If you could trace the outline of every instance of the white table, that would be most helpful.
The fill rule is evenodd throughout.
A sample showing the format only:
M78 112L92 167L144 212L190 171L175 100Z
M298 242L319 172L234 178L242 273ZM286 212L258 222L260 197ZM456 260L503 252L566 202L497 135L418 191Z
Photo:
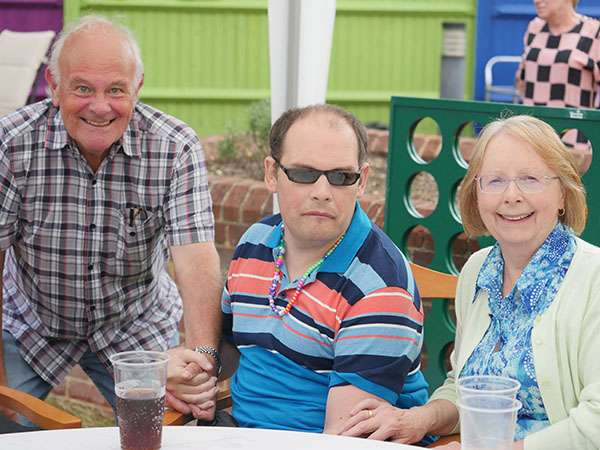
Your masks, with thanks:
M187 449L202 450L316 450L324 449L333 450L392 450L413 449L418 447L386 442L321 434L273 430L213 427L170 426L163 428L162 450L183 450ZM5 450L19 449L65 450L77 449L92 450L120 450L119 432L117 427L105 427L31 432L0 435L0 449Z

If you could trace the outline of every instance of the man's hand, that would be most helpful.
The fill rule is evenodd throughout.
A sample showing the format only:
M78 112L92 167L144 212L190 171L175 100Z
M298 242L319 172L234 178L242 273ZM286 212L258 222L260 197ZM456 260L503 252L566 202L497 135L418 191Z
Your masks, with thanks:
M180 412L186 414L190 413L196 418L202 420L210 420L214 418L218 390L216 386L217 378L210 375L213 370L213 365L205 355L183 347L179 347L166 351L171 357L167 370L167 381L166 404Z

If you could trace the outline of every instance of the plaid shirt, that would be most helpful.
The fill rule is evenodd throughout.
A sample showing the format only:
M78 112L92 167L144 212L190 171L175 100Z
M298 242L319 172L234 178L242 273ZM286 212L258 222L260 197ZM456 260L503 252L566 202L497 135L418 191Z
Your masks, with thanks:
M200 142L193 130L182 122L144 104L137 102L131 121L122 138L114 144L95 174L67 134L59 109L49 99L23 108L0 119L0 250L6 250L3 284L3 328L13 335L24 358L44 380L56 386L78 361L89 346L112 372L109 356L118 351L137 349L166 349L182 315L182 301L175 284L164 268L169 257L168 246L214 240L214 225L204 157Z

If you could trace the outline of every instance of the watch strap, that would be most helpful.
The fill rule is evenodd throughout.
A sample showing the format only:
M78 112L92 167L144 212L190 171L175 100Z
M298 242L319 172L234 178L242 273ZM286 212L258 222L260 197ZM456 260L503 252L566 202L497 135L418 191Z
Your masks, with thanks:
M196 347L195 346L194 351L198 353L204 353L208 354L213 357L216 363L217 369L217 377L219 377L222 369L222 366L219 354L216 349L213 348L209 346L199 346L201 347Z

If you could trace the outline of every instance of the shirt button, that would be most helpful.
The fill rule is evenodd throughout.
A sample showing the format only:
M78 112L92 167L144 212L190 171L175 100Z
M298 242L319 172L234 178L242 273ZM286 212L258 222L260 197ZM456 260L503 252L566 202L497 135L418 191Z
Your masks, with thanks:
M91 264L89 265L87 266L89 267L87 267L89 271L93 270L94 266Z
M546 387L550 386L551 383L549 379L546 379L542 380L542 384L545 388Z
M91 305L89 308L90 311L93 311L97 308L93 305Z
M94 179L92 181L92 185L96 185L97 181L98 180Z
M537 338L535 341L535 342L537 345L541 345L543 344L543 340L541 338Z
M130 236L135 236L136 234L136 233L132 231L128 234L130 234Z
M96 226L95 224L91 224L89 227L89 229L93 231L94 229L95 231Z

